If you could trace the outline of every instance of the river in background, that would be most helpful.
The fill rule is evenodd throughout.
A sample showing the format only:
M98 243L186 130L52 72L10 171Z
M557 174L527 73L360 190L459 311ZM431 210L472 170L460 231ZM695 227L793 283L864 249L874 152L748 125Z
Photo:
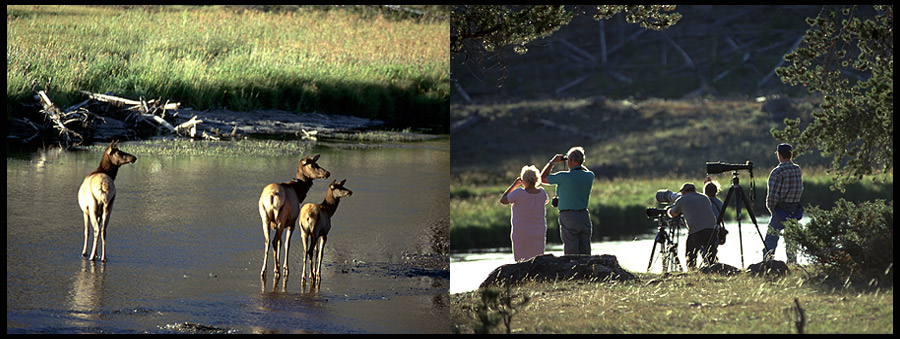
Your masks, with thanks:
M82 257L83 223L76 196L83 178L98 166L100 153L45 150L7 157L7 333L258 333L414 333L449 332L447 300L449 284L446 255L435 254L440 230L449 227L449 139L435 141L383 144L365 147L313 146L312 153L322 154L318 163L333 174L327 181L317 179L304 202L322 202L331 179L344 180L354 195L341 199L326 246L320 290L309 291L300 287L302 245L295 234L290 250L291 280L274 285L271 256L267 283L260 280L264 241L257 204L261 190L268 183L290 181L294 176L301 154L263 157L221 156L162 156L128 151L133 142L121 142L119 148L138 157L136 163L121 167L115 182L117 194L108 229L108 263L88 261Z
M511 249L505 248L477 253L451 254L451 272L450 293L461 293L475 290L494 269L502 265L515 263ZM616 256L620 266L631 273L646 272L656 233L639 237L629 241L605 241L592 243L591 250L593 255L608 254ZM763 245L756 228L750 221L743 221L740 228L743 241L744 268L762 260ZM726 228L730 232L727 236L725 244L719 247L718 257L721 262L741 269L741 251L737 223L726 223ZM683 229L678 239L678 251L679 261L684 268L685 261L684 254L687 235ZM557 256L563 256L563 244L548 244L545 252ZM785 261L786 256L782 237L776 250L775 259ZM767 217L757 219L759 230L765 236L768 221ZM651 268L650 273L661 273L661 262L657 260ZM801 255L797 261L803 265L809 262L807 257Z

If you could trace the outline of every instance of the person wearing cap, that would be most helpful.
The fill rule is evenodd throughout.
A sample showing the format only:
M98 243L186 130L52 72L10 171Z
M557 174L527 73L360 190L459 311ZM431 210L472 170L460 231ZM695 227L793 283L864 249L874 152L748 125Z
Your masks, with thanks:
M585 155L583 147L571 147L566 156L558 154L551 158L541 172L541 182L545 184L556 185L557 189L559 215L560 235L564 245L564 254L591 254L590 244L592 229L589 211L587 209L595 173L583 166ZM570 169L569 171L560 171L550 174L554 163L566 161Z
M779 163L770 173L767 183L766 207L771 215L764 242L765 246L763 260L768 261L772 260L779 240L779 235L784 229L783 221L789 218L798 220L802 218L802 209L799 202L803 191L801 169L798 165L792 162L792 149L791 145L783 143L777 146L776 153ZM788 263L796 263L796 247L794 243L785 238L786 251Z
M684 183L680 191L681 195L668 210L669 216L674 218L682 214L688 226L689 233L686 243L686 264L689 270L696 269L697 253L701 254L705 265L712 265L716 259L718 242L717 240L710 241L715 229L716 217L713 212L712 206L708 197L697 192L695 186L691 183Z

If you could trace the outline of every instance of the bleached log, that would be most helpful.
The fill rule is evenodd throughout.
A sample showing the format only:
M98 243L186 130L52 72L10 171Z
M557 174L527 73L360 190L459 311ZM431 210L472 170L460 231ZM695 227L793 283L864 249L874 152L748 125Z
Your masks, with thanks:
M160 117L155 115L147 114L140 114L139 116L143 119L148 120L152 120L161 126L166 128L168 130L173 133L175 132L175 128L169 123Z
M567 84L556 89L555 92L557 95L569 88L578 84L590 77L590 74L581 77Z
M456 86L458 91L462 96L465 101L469 104L473 104L473 102L471 98L467 93L461 86L458 81L457 83L456 81Z
M580 55L593 63L596 63L596 57L587 52L562 38L558 38L558 42L559 41L564 45Z
M139 107L145 106L145 102L109 95L97 93L88 92L88 91L81 90L79 91L87 95L91 98L103 102L120 103L124 105L129 105ZM168 110L177 109L180 105L180 103L168 103L161 108ZM151 103L156 101L155 100L151 100Z
M190 137L195 137L196 133L196 125L201 123L204 121L196 118L198 116L193 116L190 120L178 125L175 129L176 133L181 133L182 131L187 130Z

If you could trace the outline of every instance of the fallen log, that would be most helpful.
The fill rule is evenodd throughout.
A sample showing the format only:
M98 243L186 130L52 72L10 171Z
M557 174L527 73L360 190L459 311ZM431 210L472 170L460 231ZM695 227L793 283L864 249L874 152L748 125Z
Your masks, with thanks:
M179 134L185 132L193 139L196 135L196 125L201 123L204 121L196 118L198 117L195 114L191 119L175 127L175 132Z
M89 98L104 102L114 103L118 103L124 105L130 105L139 107L146 104L141 101L118 97L111 95L96 93L80 90L80 92L85 94L89 96ZM161 107L167 110L174 110L179 108L180 103L167 103ZM151 104L156 100L151 100Z

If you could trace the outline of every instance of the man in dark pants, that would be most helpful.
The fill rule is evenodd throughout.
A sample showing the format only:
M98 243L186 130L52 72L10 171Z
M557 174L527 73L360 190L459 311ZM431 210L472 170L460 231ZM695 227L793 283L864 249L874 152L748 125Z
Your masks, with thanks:
M591 190L595 174L582 165L585 159L583 147L572 147L565 156L557 154L546 164L541 173L541 182L545 184L557 185L556 191L558 198L560 233L564 246L564 254L591 254L590 242L592 230L590 215L587 209ZM570 170L550 173L554 164L566 160Z
M681 214L683 214L689 230L689 234L686 243L686 264L689 270L696 269L697 255L699 252L703 259L704 265L713 265L717 254L718 239L712 239L715 228L716 219L714 215L710 200L707 196L697 193L695 186L690 183L684 183L680 191L681 195L669 209L669 216L674 218Z
M792 162L792 146L783 143L777 146L776 154L780 164L772 170L768 179L767 186L766 208L772 213L765 239L764 261L772 260L779 240L779 235L784 229L783 221L789 218L798 220L802 218L802 210L799 203L803 189L801 171L800 167ZM796 245L791 241L785 239L786 252L788 263L796 263Z

